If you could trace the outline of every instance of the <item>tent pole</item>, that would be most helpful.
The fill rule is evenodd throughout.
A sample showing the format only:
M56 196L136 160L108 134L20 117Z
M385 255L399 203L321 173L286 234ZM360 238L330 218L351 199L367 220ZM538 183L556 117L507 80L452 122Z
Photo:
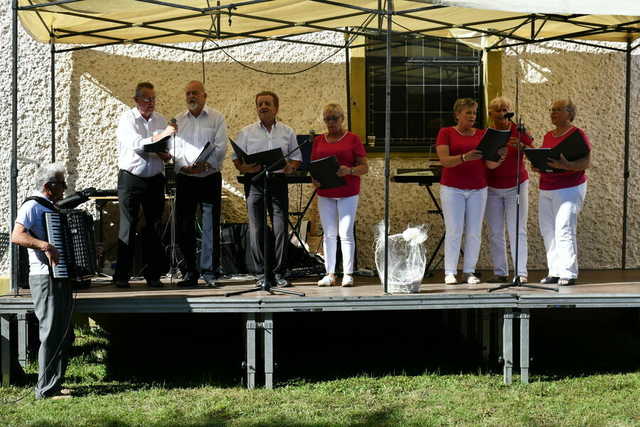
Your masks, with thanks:
M12 94L12 102L11 113L12 117L11 126L11 148L10 171L10 229L12 232L17 214L17 178L18 174L17 165L17 144L18 138L17 133L18 129L17 122L18 112L17 108L18 96L18 67L17 63L18 59L18 0L12 0L12 84L11 88ZM10 251L11 288L16 295L18 291L18 270L19 266L18 259L18 247L14 244L10 244Z
M352 116L351 107L351 97L350 74L350 46L348 45L348 41L350 37L349 33L345 33L345 59L346 85L347 101L346 105L347 109L347 129L351 131L351 114Z
M56 39L52 38L50 44L50 82L51 86L50 99L50 110L51 118L50 116L51 128L51 163L55 162L56 158L56 115L55 102L56 84L55 61L55 40Z
M385 152L384 175L384 197L385 201L384 216L384 278L383 282L384 289L384 293L388 293L388 267L389 255L388 251L389 223L389 197L390 157L391 119L390 115L391 93L391 42L392 22L393 0L388 0L387 5L387 25L386 40L385 93Z
M623 270L627 268L626 262L627 252L627 237L628 215L628 192L629 170L630 133L630 97L631 75L631 40L628 39L626 48L625 103L624 145L624 173L623 177L624 181L623 200L623 213L622 236L622 242L621 267Z

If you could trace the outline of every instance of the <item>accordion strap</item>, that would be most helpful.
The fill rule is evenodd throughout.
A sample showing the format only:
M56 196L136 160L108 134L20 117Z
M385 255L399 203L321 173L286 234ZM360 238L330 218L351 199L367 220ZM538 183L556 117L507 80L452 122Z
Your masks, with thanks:
M33 196L26 198L23 202L23 204L27 202L32 200L54 211L55 212L59 212L59 210L55 205L45 198L38 196Z

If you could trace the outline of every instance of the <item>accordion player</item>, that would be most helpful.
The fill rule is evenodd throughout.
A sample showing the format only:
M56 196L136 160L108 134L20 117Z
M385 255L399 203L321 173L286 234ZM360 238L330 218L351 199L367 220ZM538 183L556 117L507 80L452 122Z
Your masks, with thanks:
M95 275L97 271L96 250L92 216L83 210L75 209L65 211L45 213L45 225L48 241L58 249L59 255L58 263L53 268L53 278L81 281L89 276Z

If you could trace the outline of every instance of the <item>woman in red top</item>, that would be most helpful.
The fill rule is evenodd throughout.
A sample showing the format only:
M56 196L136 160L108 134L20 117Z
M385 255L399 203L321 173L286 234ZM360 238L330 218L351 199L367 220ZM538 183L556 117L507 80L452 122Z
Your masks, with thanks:
M545 246L548 266L548 275L540 282L547 284L571 285L575 283L578 275L577 246L576 232L578 215L583 205L587 189L587 177L584 171L590 167L590 158L591 144L583 130L572 125L576 115L576 105L569 99L562 99L553 102L550 111L551 120L555 128L544 136L542 148L553 148L577 131L589 150L588 155L573 161L568 161L562 154L559 160L548 159L548 165L563 172L546 173L533 169L540 174L539 215L539 223Z
M445 225L445 284L457 284L457 268L462 240L464 234L464 262L463 266L464 282L471 284L481 283L475 273L475 269L480 250L482 226L487 196L487 168L496 168L503 161L506 154L505 148L500 151L501 157L499 162L486 161L482 159L482 152L476 149L485 132L474 127L477 115L477 104L473 99L465 98L456 100L454 107L454 114L457 124L454 126L440 129L436 141L436 150L443 168L440 184L440 195Z
M332 286L336 284L335 270L337 246L337 237L340 236L341 250L343 262L343 276L341 284L344 288L353 285L353 262L355 251L355 244L353 231L360 189L360 176L368 173L368 166L365 149L359 137L343 128L344 114L342 107L337 104L329 104L323 108L323 118L327 128L327 133L315 137L313 145L311 159L316 160L335 155L340 166L337 175L344 178L345 184L336 188L322 189L318 181L312 181L318 189L318 204L323 233L324 252L326 276L318 282L318 286Z
M506 282L508 277L508 268L505 237L505 223L508 233L510 244L514 274L519 275L521 283L527 283L527 261L528 255L527 234L528 202L528 174L523 161L524 154L523 150L525 146L532 146L533 139L527 131L518 131L516 125L504 116L512 110L512 101L505 97L497 97L490 102L488 107L489 117L495 129L502 130L511 130L511 135L507 147L507 155L503 163L498 168L487 170L488 190L486 209L486 216L489 232L490 251L494 270L494 277L488 280L489 283L497 283ZM518 188L515 183L518 177L519 192L520 196L518 226L518 265L515 269L516 219L516 199ZM520 142L520 157L518 158L518 146Z

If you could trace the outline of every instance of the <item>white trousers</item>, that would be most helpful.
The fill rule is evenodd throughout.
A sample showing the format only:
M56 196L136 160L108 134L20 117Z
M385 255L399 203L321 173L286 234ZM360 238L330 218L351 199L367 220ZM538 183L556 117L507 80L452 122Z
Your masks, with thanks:
M462 240L464 234L464 252L463 273L474 273L481 245L482 224L487 198L487 188L476 190L463 190L451 187L440 185L440 196L445 225L445 274L456 274Z
M489 230L490 251L495 275L502 276L508 276L509 271L507 261L505 234L505 223L508 233L512 259L512 265L515 265L516 227L516 205L517 187L505 188L507 189L488 187L486 210L486 218ZM527 277L527 259L528 255L527 234L528 208L528 181L524 181L520 185L519 221L518 234L518 262L517 275Z
M353 231L358 203L358 195L342 198L336 198L318 197L318 204L321 223L323 230L323 238L325 267L327 274L334 274L335 270L337 246L337 237L340 236L343 267L343 274L352 274L354 261L355 248L355 244Z
M539 201L539 224L545 246L549 272L549 276L571 279L578 277L577 243L576 232L578 215L582 208L587 190L587 182L577 186L558 190L540 190Z

